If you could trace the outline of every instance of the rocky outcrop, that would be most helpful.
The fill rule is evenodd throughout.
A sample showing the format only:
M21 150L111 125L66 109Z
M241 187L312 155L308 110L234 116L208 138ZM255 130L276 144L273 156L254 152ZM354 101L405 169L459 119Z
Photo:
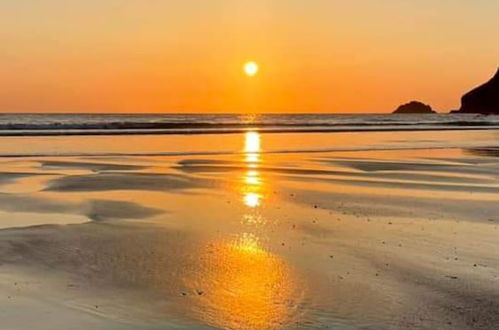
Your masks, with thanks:
M425 104L417 101L413 101L406 104L400 106L392 113L397 114L417 114L436 113L432 110L431 106Z
M486 83L472 90L463 96L461 103L461 108L455 113L468 113L491 114L499 114L499 68L494 77Z

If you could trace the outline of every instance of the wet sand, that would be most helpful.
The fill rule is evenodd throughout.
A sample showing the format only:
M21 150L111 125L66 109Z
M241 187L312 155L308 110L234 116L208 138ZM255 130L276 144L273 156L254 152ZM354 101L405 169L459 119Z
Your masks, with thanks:
M260 134L256 132L226 136L70 137L4 138L0 142L0 329L219 329L495 329L499 323L499 131L467 131L459 132L338 133L318 134ZM12 146L21 142L28 147L22 150Z

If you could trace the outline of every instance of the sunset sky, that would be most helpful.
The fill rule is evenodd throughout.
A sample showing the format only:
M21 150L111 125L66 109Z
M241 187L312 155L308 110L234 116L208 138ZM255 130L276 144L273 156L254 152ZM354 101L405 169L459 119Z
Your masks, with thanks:
M499 0L493 0L207 0L0 0L0 112L248 112L388 112L400 104L414 99L429 103L440 112L458 107L460 96L472 87L490 78L499 64ZM252 78L244 74L243 64L251 60L259 64L261 70Z

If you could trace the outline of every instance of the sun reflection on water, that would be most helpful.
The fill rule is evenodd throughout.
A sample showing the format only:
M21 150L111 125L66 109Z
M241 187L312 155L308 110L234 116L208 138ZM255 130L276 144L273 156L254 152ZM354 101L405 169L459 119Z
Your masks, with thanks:
M294 273L288 264L282 259L266 250L262 245L258 236L248 233L243 233L231 241L214 245L208 260L205 271L202 275L202 282L211 285L199 301L200 305L199 313L201 318L209 324L219 327L231 329L275 329L280 328L292 321L299 303L296 293L298 286Z
M245 214L242 219L242 223L246 225L257 226L265 225L267 223L265 219L265 218L258 214Z
M242 192L243 190L243 201L246 206L250 208L256 208L261 206L263 196L261 192L263 185L262 179L258 170L260 161L261 143L261 138L259 132L250 131L245 134L245 142L244 146L245 162L248 169L245 173L242 179L243 183Z
M261 142L261 137L259 133L255 131L250 131L245 134L244 145L244 158L247 169L244 173L241 179L241 189L243 197L242 197L244 205L249 208L248 213L243 215L243 223L247 225L258 225L265 224L264 218L260 215L258 209L262 204L264 196L264 181L259 168L261 161L260 153L262 149Z
M246 184L254 186L261 185L261 179L257 170L248 170L245 175L244 180Z
M242 195L242 202L247 209L242 215L241 223L243 226L241 232L227 240L222 240L211 245L213 248L205 260L206 269L200 275L204 283L211 287L201 299L200 314L204 321L217 327L233 329L274 329L281 328L292 321L299 303L297 279L291 268L282 258L270 252L266 246L266 233L268 224L261 212L261 207L264 199L265 187L265 181L261 174L260 168L261 162L261 135L257 132L252 131L245 134L243 154L243 159L246 168L239 179L239 189Z
M261 142L260 135L258 132L254 131L250 131L245 134L245 152L248 153L257 153L261 152Z
M251 192L247 192L244 196L244 201L245 205L251 208L255 208L261 205L261 195Z

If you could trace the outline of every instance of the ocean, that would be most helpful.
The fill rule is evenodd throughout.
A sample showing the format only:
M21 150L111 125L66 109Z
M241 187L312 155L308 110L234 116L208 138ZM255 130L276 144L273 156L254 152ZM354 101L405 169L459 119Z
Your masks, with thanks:
M62 135L116 135L139 134L201 134L240 133L251 129L255 129L262 133L321 132L387 131L449 130L482 129L495 129L499 127L499 115L453 114L404 114L400 115L388 114L260 114L256 115L244 114L1 114L0 119L0 136L39 136Z

